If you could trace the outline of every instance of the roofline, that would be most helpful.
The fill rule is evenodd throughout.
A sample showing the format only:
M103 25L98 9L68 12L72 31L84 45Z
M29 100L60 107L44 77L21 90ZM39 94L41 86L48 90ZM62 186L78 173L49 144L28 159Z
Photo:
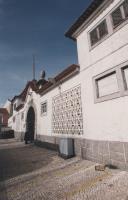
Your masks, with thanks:
M70 66L63 71L53 78L55 81L55 83L48 82L47 85L47 86L44 90L43 88L38 91L39 94L42 95L46 94L48 92L54 88L61 84L65 81L67 80L78 73L79 73L80 69L80 67L81 66L77 65L74 64ZM72 68L70 73L69 74L68 69L70 72L70 68ZM65 75L62 74L66 73L65 74Z
M27 96L27 92L30 86L34 92L35 91L38 94L43 94L57 86L59 84L65 81L78 73L79 73L80 69L80 66L76 64L73 64L69 66L68 67L58 74L53 78L55 81L54 85L52 82L48 81L45 83L41 89L36 88L35 83L37 84L36 80L30 81L27 83L24 89L20 94L21 95L14 96L12 100L11 99L11 103L14 103L15 100L19 98L22 98L20 99L25 100L26 96Z
M98 8L101 9L107 4L107 5L111 3L112 2L114 1L112 0L93 0L93 1L89 6L80 16L68 30L67 32L66 30L65 36L75 41L76 41L76 39L73 35L86 21L87 23L91 21L93 17L93 20L96 13L97 15L97 10ZM99 14L100 14L99 10L98 13ZM103 3L103 7L102 5Z
M12 100L11 99L12 104L16 99L20 98L24 100L24 97L27 98L25 97L30 86L32 89L32 90L36 92L37 88L34 88L34 81L36 84L36 80L31 80L33 81L28 81L25 87L22 92L18 95L14 96Z

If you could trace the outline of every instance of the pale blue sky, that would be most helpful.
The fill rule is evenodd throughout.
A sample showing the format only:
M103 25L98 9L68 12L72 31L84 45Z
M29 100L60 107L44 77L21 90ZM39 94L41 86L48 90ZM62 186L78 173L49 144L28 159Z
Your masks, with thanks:
M79 16L85 9L92 0L0 0L0 105L4 104L7 98L11 98L15 95L21 92L25 85L27 81L32 79L32 54L34 53L36 56L36 78L38 78L41 70L42 69L46 70L47 77L53 76L68 66L73 63L77 63L77 54L76 43L69 39L64 36L65 32Z

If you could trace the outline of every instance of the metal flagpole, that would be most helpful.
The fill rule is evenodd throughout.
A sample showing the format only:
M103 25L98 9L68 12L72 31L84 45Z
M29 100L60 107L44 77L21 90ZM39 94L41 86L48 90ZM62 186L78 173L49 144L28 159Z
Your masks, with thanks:
M35 80L35 55L33 55L33 80Z

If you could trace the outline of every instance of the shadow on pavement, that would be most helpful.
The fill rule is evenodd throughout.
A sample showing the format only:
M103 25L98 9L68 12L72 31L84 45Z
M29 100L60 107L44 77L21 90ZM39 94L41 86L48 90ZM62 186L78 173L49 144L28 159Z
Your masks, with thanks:
M35 147L33 144L32 146L28 146L10 149L1 149L0 152L0 182L2 182L11 178L17 177L17 176L29 173L30 172L34 171L48 165L51 161L52 163L52 157L56 155L56 152L47 150L39 147Z
M45 149L32 145L23 146L19 147L14 146L10 148L10 145L7 146L3 148L1 145L0 152L0 200L8 200L7 189L5 183L5 181L10 180L8 179L14 178L18 176L27 174L28 173L33 172L41 168L46 166L50 163L52 162L53 158L57 153L54 151L52 151Z

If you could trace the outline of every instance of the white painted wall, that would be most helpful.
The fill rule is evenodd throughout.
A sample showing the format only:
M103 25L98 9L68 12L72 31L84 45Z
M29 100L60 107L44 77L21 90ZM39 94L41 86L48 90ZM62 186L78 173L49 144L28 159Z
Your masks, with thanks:
M92 79L95 76L128 60L128 24L127 24L114 33L100 44L91 50L90 49L88 38L88 32L99 22L121 1L115 0L100 16L79 35L77 39L77 43L79 63L81 68L81 72L77 75L62 84L61 88L61 92L68 90L80 84L81 84L82 96L83 123L84 129L84 133L83 137L87 139L99 140L120 141L128 141L128 96L110 100L104 102L98 103L94 103L94 95ZM32 95L27 97L24 108L20 112L25 112L24 122L18 121L19 127L13 124L15 130L25 131L25 122L28 110L31 104L31 100L33 99L33 103L36 111L37 117L36 130L36 134L42 135L46 135L53 136L52 127L52 98L59 94L58 86L44 95L40 96L31 91ZM47 101L48 107L47 111L47 115L41 116L40 110L40 106L43 101ZM14 115L18 115L15 112Z
M100 44L95 47L94 49L90 50L88 36L88 32L107 14L121 1L115 0L101 15L78 36L77 41L78 55L79 59L79 63L81 67L81 72L80 77L82 85L82 98L83 106L84 114L83 112L84 118L84 137L88 139L98 140L121 141L128 141L128 98L127 96L95 104L94 101L94 96L92 80L93 76L95 76L128 60L128 24L127 24L114 33Z
M57 87L53 89L47 93L41 96L40 100L40 104L38 105L41 105L41 103L47 101L47 114L41 116L40 111L40 107L39 110L39 119L38 117L39 123L38 130L38 134L43 135L56 136L61 137L63 136L58 134L53 134L52 127L52 98L53 98L58 95L60 94L59 88L57 85ZM80 77L81 76L77 75L73 77L72 78L65 82L61 85L61 93L65 92L65 91L77 86L78 85L81 83L80 78ZM70 137L70 135L63 135L64 136ZM75 136L73 137L77 137L79 136Z
M32 93L31 94L31 96L29 95L27 95L25 102L24 108L18 112L15 112L11 118L9 119L9 123L16 132L25 132L26 130L26 120L28 111L30 106L33 106L35 111L36 117L37 115L36 121L35 136L36 138L36 135L40 135L55 136L55 134L53 134L52 127L52 98L60 94L60 91L58 86L57 86L51 90L50 91L43 95L41 95L37 94L30 89L28 90L28 94ZM67 81L62 84L61 85L61 93L62 93L77 86L81 83L79 74L77 75L76 75ZM47 103L47 114L45 115L41 115L41 103L42 103L46 101ZM21 117L23 111L24 113L24 120L21 120ZM14 115L16 119L15 122L14 124L13 119ZM57 135L56 136L60 137L63 135ZM67 136L69 137L71 136L69 135ZM74 136L77 137L79 136ZM64 135L66 136L68 135Z

